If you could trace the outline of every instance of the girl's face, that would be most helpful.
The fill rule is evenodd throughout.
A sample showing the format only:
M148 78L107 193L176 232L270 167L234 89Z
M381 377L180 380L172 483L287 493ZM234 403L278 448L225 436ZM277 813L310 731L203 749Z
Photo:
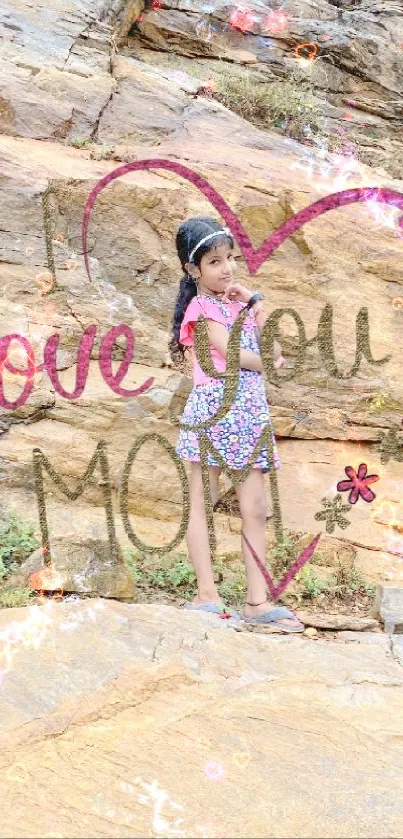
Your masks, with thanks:
M220 245L215 245L206 253L202 256L200 268L194 266L194 270L198 284L198 293L208 293L219 297L225 295L225 290L233 280L233 276L236 269L236 265L233 250L228 243Z

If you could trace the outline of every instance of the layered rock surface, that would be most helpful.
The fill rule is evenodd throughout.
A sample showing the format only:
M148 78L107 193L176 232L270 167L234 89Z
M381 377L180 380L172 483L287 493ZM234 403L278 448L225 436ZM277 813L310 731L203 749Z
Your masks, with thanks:
M400 785L403 763L401 743L403 682L401 637L361 632L359 645L350 641L240 634L212 615L186 614L167 606L139 606L91 600L0 613L0 633L10 652L0 694L0 786L2 805L0 836L123 837L289 837L385 837L402 835L403 813Z
M70 485L82 475L99 439L105 439L110 455L112 492L116 508L122 468L131 444L141 433L156 431L175 444L180 414L191 387L191 376L166 366L169 332L180 272L173 241L178 224L189 215L216 212L193 186L167 171L134 172L107 186L94 205L89 231L92 283L85 274L81 246L81 226L84 206L93 185L122 161L162 158L180 162L205 177L235 211L256 247L291 215L326 194L348 186L384 186L403 192L403 182L388 175L400 149L401 17L393 5L344 9L321 1L314 8L288 5L288 33L266 33L275 45L262 44L262 4L250 4L256 20L249 34L222 27L229 14L226 3L215 3L210 23L217 31L206 36L204 4L174 3L142 13L141 3L64 3L2 6L4 42L1 105L2 200L0 210L2 281L0 335L18 332L31 340L38 365L43 361L43 345L50 334L59 333L58 363L62 385L74 389L76 351L84 329L95 323L98 328L85 394L74 402L60 397L43 371L36 374L32 394L23 408L1 412L2 513L15 509L36 519L31 449L39 446ZM401 270L402 241L397 235L398 211L374 203L347 207L320 217L290 239L250 279L241 261L239 279L264 291L270 312L281 305L295 309L303 319L308 341L313 340L324 304L334 306L334 351L342 370L351 370L355 357L355 319L362 305L368 307L373 358L393 357L380 368L363 361L358 375L350 381L329 377L315 343L309 347L303 371L287 384L267 384L282 463L278 479L286 528L318 532L314 516L324 495L334 491L348 464L368 463L368 471L381 475L373 505L360 502L343 537L358 546L359 560L371 578L378 580L386 573L402 580L401 551L395 538L403 531L402 466L394 461L382 467L375 444L384 431L399 423L403 415L402 358L403 310L392 303L403 296ZM351 178L343 182L333 157L327 174L306 162L307 147L269 131L260 130L211 99L196 95L207 74L237 64L269 80L286 77L294 66L293 45L297 39L321 42L321 53L309 71L327 119L346 126L344 97L354 91L354 143L362 122L372 162L386 169L372 169L358 163ZM130 479L129 510L141 532L167 535L176 532L181 513L182 493L177 473L166 454L151 441L140 453ZM129 389L154 376L154 386L142 396L125 399L112 392L101 377L97 360L101 336L115 324L127 323L136 331L135 359L124 382ZM72 506L54 487L48 497L53 534L106 539L101 490L94 485ZM54 293L40 297L40 275L48 266L41 195L51 186L49 206L57 287ZM83 138L115 145L115 160L95 159L93 152L68 145ZM295 357L296 324L284 318L281 342L291 365ZM16 398L22 386L11 373L3 370L7 399ZM222 551L240 543L217 518ZM26 364L16 350L13 364Z

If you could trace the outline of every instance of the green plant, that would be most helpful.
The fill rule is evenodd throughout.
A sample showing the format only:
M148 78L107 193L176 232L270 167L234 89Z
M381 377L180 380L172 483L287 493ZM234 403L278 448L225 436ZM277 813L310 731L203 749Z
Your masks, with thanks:
M71 145L75 147L76 148L87 148L93 144L93 141L89 138L86 139L82 138L80 139L78 138L71 141Z
M296 581L302 585L302 597L314 598L324 592L328 592L332 584L325 581L320 577L316 575L314 571L310 566L306 565L301 570L296 576Z
M14 571L32 552L41 545L35 535L35 525L25 522L16 514L10 514L7 521L0 530L0 579Z
M366 584L361 571L357 568L353 559L346 561L339 560L334 569L334 592L339 596L345 595L348 591L355 592L363 590L365 591L369 588Z
M127 568L133 576L138 586L143 589L162 590L168 594L180 596L185 599L190 599L194 596L196 589L196 575L185 554L177 554L159 559L156 567L148 567L147 557L139 552L134 552L129 549L123 552ZM226 603L233 605L238 604L243 600L246 582L243 568L237 569L235 573L231 573L223 562L222 558L217 557L213 564L214 575L220 595Z
M260 80L252 75L244 76L231 76L226 74L217 80L217 85L213 96L224 105L245 119L261 128L277 127L293 139L306 140L306 129L308 125L310 134L317 134L321 126L321 114L318 103L306 86L293 80L269 83L265 80Z
M16 588L8 590L4 589L0 589L0 607L5 608L11 608L29 605L28 604L34 594L33 590L27 587Z
M274 546L271 550L270 567L272 573L275 578L282 576L289 568L297 558L297 552L295 546L295 541L290 534L285 532L281 541Z
M386 408L389 398L387 393L381 391L376 393L372 398L368 409L369 413Z
M146 556L138 552L129 551L124 551L124 556L126 564L129 570L133 575L137 584L141 587L145 587L164 590L169 594L178 594L182 596L191 595L196 583L196 576L185 555L179 553L173 557L167 556L160 559L157 567L147 567L147 561Z
M123 557L128 570L132 575L136 583L140 582L142 576L138 561L140 555L130 549L123 549Z
M149 556L129 549L124 552L126 564L136 581L137 586L146 594L156 590L188 600L194 596L196 589L196 576L185 554L166 555L156 561ZM324 592L331 597L343 598L350 592L359 592L370 597L375 597L376 588L366 585L352 558L339 560L334 569L334 574L327 581L318 575L311 565L305 565L295 578L299 590L292 596L314 599ZM217 556L213 564L214 576L222 601L238 609L244 599L246 584L245 568L239 564L233 572L228 564L228 554L225 558ZM297 546L300 534L285 533L281 542L273 547L271 554L270 569L273 576L281 578L295 561L299 552ZM323 563L326 557L317 555ZM239 556L235 555L230 559L237 560Z
M148 571L149 583L154 587L164 589L171 593L176 593L178 590L186 588L190 585L194 585L196 580L196 575L184 556L179 556L173 564L165 564L154 571Z
M244 599L246 586L245 574L238 570L234 577L226 579L222 583L218 584L218 591L224 603L233 606L240 606Z
M115 152L115 145L106 144L102 145L93 144L90 154L90 158L95 160L112 159Z

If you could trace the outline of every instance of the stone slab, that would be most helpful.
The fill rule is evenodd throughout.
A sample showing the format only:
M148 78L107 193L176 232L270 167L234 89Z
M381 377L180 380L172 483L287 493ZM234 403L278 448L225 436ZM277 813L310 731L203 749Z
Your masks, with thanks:
M0 658L4 672L0 693L0 793L2 802L1 837L166 837L312 837L397 837L403 834L403 802L399 791L403 768L403 669L396 656L386 655L382 644L349 643L289 636L264 636L236 632L213 615L186 612L166 606L132 605L94 600L0 612L1 651L8 645L9 654Z
M378 616L383 622L387 631L392 632L403 632L403 587L381 585L378 586L372 612L374 616Z

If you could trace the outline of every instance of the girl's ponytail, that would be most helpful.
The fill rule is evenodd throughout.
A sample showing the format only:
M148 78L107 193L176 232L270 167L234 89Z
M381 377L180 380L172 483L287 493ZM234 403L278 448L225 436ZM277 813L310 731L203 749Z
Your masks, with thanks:
M194 279L186 272L180 282L179 290L176 301L175 306L172 324L172 337L169 343L169 349L171 358L174 363L182 363L185 358L185 347L179 341L180 330L184 314L191 300L197 293L197 288Z
M216 244L229 241L231 247L234 247L234 241L229 231L223 227L216 219L209 217L194 217L182 223L179 228L176 237L176 246L178 255L182 268L186 272L180 283L179 291L176 301L172 324L172 337L169 343L169 349L171 358L174 363L185 361L185 348L179 341L180 330L183 317L187 307L192 299L198 293L195 281L186 271L186 267L190 261L190 256L193 264L199 268L203 255L211 249L212 241Z

